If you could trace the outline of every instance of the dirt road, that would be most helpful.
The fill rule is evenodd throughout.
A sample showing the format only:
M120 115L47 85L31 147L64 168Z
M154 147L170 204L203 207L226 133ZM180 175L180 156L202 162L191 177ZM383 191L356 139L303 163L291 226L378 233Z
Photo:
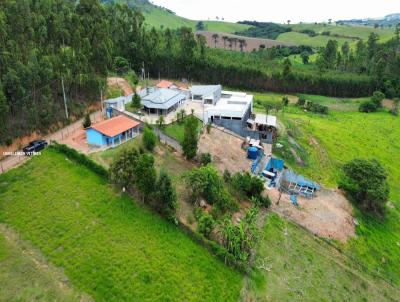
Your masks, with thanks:
M70 145L68 138L80 131L82 131L82 126L83 118L78 120L72 124L55 132L43 137L47 142L54 141L65 144ZM10 155L0 161L0 174L5 172L20 165L31 158L21 154L23 150L16 150L14 155ZM102 120L102 116L101 111L97 111L93 113L90 116L93 123L97 122Z

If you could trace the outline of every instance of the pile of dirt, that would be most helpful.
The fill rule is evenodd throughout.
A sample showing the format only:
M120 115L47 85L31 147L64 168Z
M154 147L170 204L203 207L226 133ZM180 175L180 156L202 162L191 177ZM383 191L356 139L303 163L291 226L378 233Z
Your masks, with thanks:
M352 207L348 200L343 195L340 191L324 189L318 192L316 197L312 199L298 197L298 208L291 203L289 195L282 193L279 204L277 204L280 194L276 189L266 191L272 201L272 209L279 214L288 218L311 231L313 233L321 237L337 240L345 243L349 238L355 235L355 228L352 213Z

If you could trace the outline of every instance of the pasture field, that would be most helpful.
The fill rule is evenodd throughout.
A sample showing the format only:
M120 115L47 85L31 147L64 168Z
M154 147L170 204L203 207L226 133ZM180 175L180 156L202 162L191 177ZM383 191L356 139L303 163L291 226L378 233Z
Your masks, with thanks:
M164 28L176 29L184 26L192 28L195 32L198 21L194 20L187 19L183 17L175 15L163 9L155 7L150 7L143 12L145 19L145 23L152 27L159 28L163 27ZM242 24L220 21L203 21L206 28L206 30L227 33L234 33L237 31L242 31L247 29L251 26Z
M325 31L330 31L331 35L336 34L343 37L355 37L359 38L363 40L367 40L371 32L378 34L381 40L385 41L389 39L394 36L394 31L390 29L385 28L385 29L378 28L374 28L369 26L342 25L338 25L334 24L331 25L327 24L316 24L318 25L307 23L301 24L294 24L289 26L295 31L306 30L306 29L313 30L318 34L320 34ZM332 36L333 39L337 37Z
M364 273L353 261L342 254L326 242L318 238L301 228L271 212L266 218L265 224L261 232L261 236L258 246L255 261L255 267L252 272L248 285L247 294L248 301L371 301L395 301L400 296L400 291L381 280Z
M30 241L52 264L63 269L75 288L84 291L99 301L156 301L237 301L242 283L242 276L232 269L227 267L206 250L195 243L176 227L166 222L157 215L133 202L128 196L119 194L102 179L87 169L69 160L50 148L21 167L0 176L0 195L1 221L16 230L24 240Z
M15 234L2 225L0 226L0 301L80 301L80 298L77 294L64 283L65 277L46 263L42 263L40 255L27 244L19 240ZM82 301L89 301L86 296Z
M396 163L400 162L400 118L395 117L384 111L370 114L355 112L340 112L333 110L327 116L323 116L304 112L296 108L292 107L283 114L280 113L278 118L282 122L302 151L301 154L305 154L305 166L299 166L290 159L286 162L297 171L329 187L336 187L341 174L340 168L346 161L356 158L378 159L388 171L388 180L391 188L389 209L385 221L364 215L355 210L355 214L359 223L356 231L357 237L346 244L342 248L351 254L369 270L379 274L396 285L400 285L400 223L400 165ZM283 144L289 147L295 145L286 140L287 136L284 131L281 137Z
M281 41L295 44L296 45L307 45L313 47L322 47L326 46L327 42L330 40L337 40L339 45L343 45L346 41L352 43L357 40L354 39L341 37L335 37L329 36L319 35L312 37L304 33L292 31L291 32L281 33L277 38L278 41Z

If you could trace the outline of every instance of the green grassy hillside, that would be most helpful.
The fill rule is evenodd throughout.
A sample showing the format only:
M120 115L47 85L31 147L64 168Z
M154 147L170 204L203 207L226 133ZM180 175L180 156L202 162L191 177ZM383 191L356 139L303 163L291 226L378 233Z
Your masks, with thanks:
M20 233L23 239L28 240L43 253L50 262L63 269L75 287L90 294L97 301L238 301L242 278L240 274L224 265L206 250L195 243L175 226L168 223L157 215L139 206L131 199L114 191L107 183L92 172L52 150L47 150L40 156L34 158L25 165L0 176L0 219Z
M333 25L325 24L295 24L289 26L295 31L305 30L308 29L313 30L317 33L320 34L325 31L329 31L333 35L335 34L340 36L347 37L354 37L366 40L371 32L378 34L382 40L386 40L392 37L395 31L387 28L383 29L379 28L375 28L367 26L338 25L332 24Z
M359 269L355 262L339 252L329 244L290 222L274 214L269 214L263 227L255 261L255 267L249 281L249 291L247 295L247 301L305 301L309 302L330 301L395 301L400 294L400 291L394 288L381 280L375 278Z
M317 24L294 24L290 26L293 31L281 34L278 36L277 40L298 44L308 45L314 47L318 47L325 46L330 39L338 40L339 46L345 42L354 43L359 39L366 40L371 32L378 34L382 42L389 40L394 35L394 31L389 29L383 29L364 26L341 25ZM317 36L311 37L305 33L301 33L302 30L312 30L316 32ZM330 35L322 35L322 32L330 31Z

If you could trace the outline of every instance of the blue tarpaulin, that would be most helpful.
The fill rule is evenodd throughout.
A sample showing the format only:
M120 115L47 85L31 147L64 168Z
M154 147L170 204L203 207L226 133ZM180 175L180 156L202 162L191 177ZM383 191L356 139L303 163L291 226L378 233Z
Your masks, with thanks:
M289 182L296 184L303 187L308 187L312 189L319 190L322 188L319 185L312 181L303 177L303 176L297 174L290 170L286 170L285 175L285 179Z
M284 166L284 161L280 159L272 158L272 156L268 163L265 169L268 171L271 171L271 169L279 171L282 171Z

